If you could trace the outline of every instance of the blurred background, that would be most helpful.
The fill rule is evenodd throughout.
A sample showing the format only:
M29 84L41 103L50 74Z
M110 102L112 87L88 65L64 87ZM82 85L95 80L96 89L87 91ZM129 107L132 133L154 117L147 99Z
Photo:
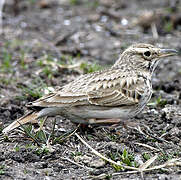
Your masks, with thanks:
M81 74L88 73L110 67L127 47L134 43L150 43L159 47L175 49L179 52L178 56L165 58L159 65L153 77L153 85L154 91L153 96L147 108L140 116L135 118L150 128L148 133L153 135L146 135L147 129L143 128L144 133L134 130L122 128L118 130L113 129L109 131L103 128L86 130L84 136L90 145L112 159L121 162L129 166L137 167L147 160L155 155L155 149L160 152L157 164L161 164L172 158L180 159L181 133L181 58L181 1L177 0L0 0L0 133L3 127L24 114L27 109L25 104L36 99L60 86L60 87L73 80ZM57 117L55 126L57 141L51 140L39 141L39 147L33 140L22 133L4 137L0 135L0 178L5 179L10 177L18 179L47 179L51 176L61 179L80 178L86 179L89 173L95 176L103 175L108 178L115 172L122 170L107 163L90 154L89 150L72 136L65 141L58 137L76 127L67 120ZM180 169L166 169L146 174L152 179L180 179ZM52 132L51 120L47 121L45 134L49 137L48 132ZM129 175L122 174L122 178L129 177L133 179L139 179L139 174ZM83 164L86 168L77 165L74 161ZM146 143L145 147L140 145L136 142ZM90 172L87 166L95 168ZM54 149L50 152L50 143ZM32 130L38 138L37 131Z

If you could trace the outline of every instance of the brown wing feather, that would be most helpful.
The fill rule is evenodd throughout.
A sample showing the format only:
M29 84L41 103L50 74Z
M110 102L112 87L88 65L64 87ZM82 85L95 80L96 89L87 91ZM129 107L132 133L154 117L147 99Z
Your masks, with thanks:
M105 90L104 87L103 87L96 91L90 92L88 94L88 99L91 104L99 105L104 106L112 106L131 105L136 104L138 103L141 96L144 92L145 86L144 80L142 78L136 79L135 76L131 77L132 76L124 78L119 78L120 85L114 82L118 80L117 79L111 82L115 85L111 88L107 87ZM134 82L133 80L134 78Z
M106 71L102 72L98 72L81 76L79 78L65 86L59 91L52 93L48 96L43 97L38 100L31 103L30 106L53 107L51 106L62 107L69 106L84 105L93 104L103 106L117 106L127 104L133 104L138 103L140 96L144 91L144 86L145 86L143 78L138 78L136 74L126 73L122 73L118 69L114 70Z

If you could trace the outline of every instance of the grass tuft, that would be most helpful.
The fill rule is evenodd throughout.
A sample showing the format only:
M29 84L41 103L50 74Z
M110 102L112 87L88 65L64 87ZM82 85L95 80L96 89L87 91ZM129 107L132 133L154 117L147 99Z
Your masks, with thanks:
M87 74L85 73L90 73L104 69L103 68L103 67L95 63L91 64L85 63L86 62L82 63L81 62L80 68L83 72L83 73Z
M5 169L4 171L5 167L4 165L0 165L0 175L4 175L5 173Z

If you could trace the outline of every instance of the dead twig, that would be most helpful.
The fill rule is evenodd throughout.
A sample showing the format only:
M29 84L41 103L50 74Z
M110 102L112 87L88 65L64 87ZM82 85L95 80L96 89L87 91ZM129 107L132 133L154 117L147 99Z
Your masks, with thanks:
M172 159L163 164L159 165L149 168L148 168L158 157L157 153L156 155L152 157L144 163L137 168L123 165L120 162L116 162L104 156L94 149L87 143L76 133L75 134L80 141L90 149L91 149L93 153L101 158L106 161L114 165L119 166L132 171L123 172L125 173L123 174L130 174L137 173L141 173L142 178L143 176L143 172L145 172L159 169L172 166L181 166L181 159ZM118 175L122 174L124 173L113 173L112 175Z
M78 163L77 163L70 159L66 157L62 157L59 159L65 160L63 161L68 161L77 166L85 169L92 170L92 168L86 167Z
M111 163L112 164L117 165L115 166L120 166L126 169L133 170L135 170L137 173L138 169L138 168L127 166L123 165L118 162L116 162L104 156L94 149L88 144L76 133L75 134L80 141L90 149L91 149L93 153L101 158L106 161Z
M146 144L140 143L134 143L134 144L145 147L153 151L157 151L155 152L159 151L160 151L160 150L156 148Z

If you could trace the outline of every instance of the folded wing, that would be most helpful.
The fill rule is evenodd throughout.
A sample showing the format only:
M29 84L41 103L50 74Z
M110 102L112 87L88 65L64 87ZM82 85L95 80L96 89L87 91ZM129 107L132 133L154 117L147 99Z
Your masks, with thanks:
M43 97L29 104L28 106L52 107L61 107L83 105L90 105L90 104L102 106L117 106L137 104L142 96L145 89L145 85L144 78L140 77L136 74L126 73L121 73L120 70L110 70L112 71L97 72L93 74L88 74L80 77L71 83L63 87L61 90Z

